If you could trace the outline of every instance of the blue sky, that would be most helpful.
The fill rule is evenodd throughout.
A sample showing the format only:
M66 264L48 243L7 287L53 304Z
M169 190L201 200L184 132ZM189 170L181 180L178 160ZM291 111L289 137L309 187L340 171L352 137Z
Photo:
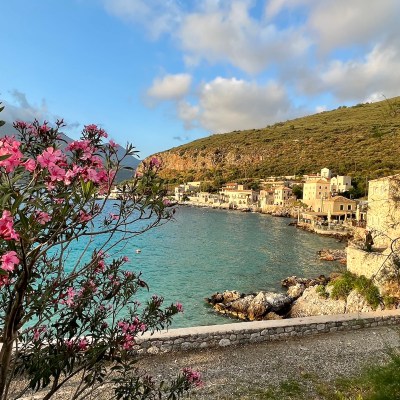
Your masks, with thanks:
M35 118L52 122L62 116L68 124L65 133L76 139L83 125L94 123L101 125L113 139L122 145L131 142L137 147L142 158L210 134L263 127L272 123L360 102L383 100L400 94L400 23L400 1L396 0L94 0L14 0L1 3L0 11L0 99L6 107L1 117L9 122L18 119L29 121Z

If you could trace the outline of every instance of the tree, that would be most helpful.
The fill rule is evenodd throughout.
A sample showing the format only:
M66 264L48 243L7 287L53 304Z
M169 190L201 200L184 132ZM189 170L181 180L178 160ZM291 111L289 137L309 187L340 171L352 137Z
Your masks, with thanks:
M170 219L173 211L169 202L165 200L162 182L157 175L160 163L156 157L145 163L132 180L121 187L121 200L112 203L109 198L115 175L120 169L124 157L135 154L134 146L128 145L124 156L118 159L114 142L102 143L107 136L105 131L95 125L84 126L81 139L65 146L58 134L64 123L58 120L54 126L36 121L31 124L16 122L13 127L18 131L18 138L7 136L0 140L0 308L2 347L0 353L0 399L19 398L28 388L35 391L46 388L44 399L50 399L69 379L80 377L72 399L82 399L99 388L107 379L115 385L114 399L178 398L187 390L201 383L198 374L186 368L171 384L157 384L146 376L139 376L133 365L135 358L135 337L148 330L152 331L168 327L174 314L183 310L180 302L163 308L163 297L154 296L141 306L134 295L140 288L148 288L141 275L130 268L128 259L121 254L128 240ZM13 381L23 374L27 379L27 387L18 393L13 390ZM76 254L78 244L83 250Z

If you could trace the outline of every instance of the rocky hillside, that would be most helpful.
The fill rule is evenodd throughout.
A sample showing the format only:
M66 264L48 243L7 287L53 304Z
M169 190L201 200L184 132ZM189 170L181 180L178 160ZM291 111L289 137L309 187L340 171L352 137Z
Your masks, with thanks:
M353 107L340 107L334 110L275 124L261 129L256 129L209 136L158 154L163 162L162 176L171 182L198 180L229 180L252 177L264 177L272 175L297 175L319 171L323 167L328 167L335 173L363 177L374 178L394 173L400 172L400 96L377 103L367 104L359 104Z

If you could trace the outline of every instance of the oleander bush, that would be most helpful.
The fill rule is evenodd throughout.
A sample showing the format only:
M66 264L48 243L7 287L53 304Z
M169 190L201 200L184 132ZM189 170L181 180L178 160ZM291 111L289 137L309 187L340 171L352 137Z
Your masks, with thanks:
M114 399L178 399L191 388L202 384L198 372L185 369L174 381L157 383L146 374L139 373L134 366L136 360L135 339L147 331L153 332L169 326L174 315L183 310L180 303L164 306L162 297L154 295L143 304L138 303L136 293L149 287L123 254L124 247L131 238L168 221L173 212L157 173L160 166L159 160L154 158L145 163L132 179L121 187L118 201L108 200L117 172L121 170L124 157L136 154L134 147L128 144L124 156L118 157L115 142L105 143L106 132L95 125L84 126L81 139L65 144L60 135L63 124L61 120L52 125L46 123L17 121L14 125L17 134L0 138L0 321L2 346L0 352L0 400L21 398L28 390L39 391L44 400L54 397L71 378L79 380L70 399L84 399L95 394L107 382L114 386ZM26 387L15 389L15 382L27 381ZM77 253L77 242L83 250Z

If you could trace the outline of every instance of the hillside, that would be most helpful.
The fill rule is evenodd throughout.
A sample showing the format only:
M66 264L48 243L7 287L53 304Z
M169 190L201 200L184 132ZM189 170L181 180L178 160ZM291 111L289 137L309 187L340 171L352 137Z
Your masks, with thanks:
M353 107L339 107L338 109L274 124L265 128L234 132L209 136L158 154L163 163L162 176L169 182L200 180L204 179L225 181L253 177L263 178L272 175L297 175L319 171L323 167L328 167L335 173L370 179L400 172L400 96L376 103L360 104Z

